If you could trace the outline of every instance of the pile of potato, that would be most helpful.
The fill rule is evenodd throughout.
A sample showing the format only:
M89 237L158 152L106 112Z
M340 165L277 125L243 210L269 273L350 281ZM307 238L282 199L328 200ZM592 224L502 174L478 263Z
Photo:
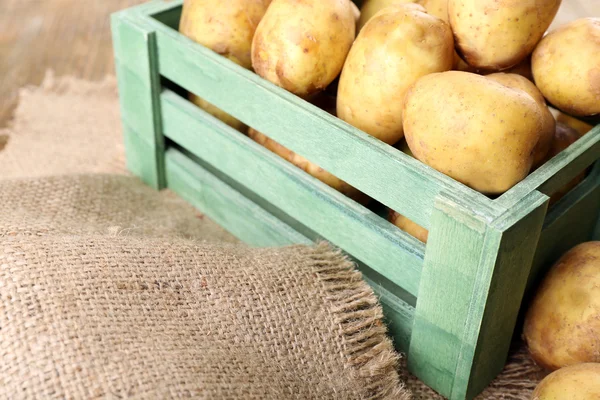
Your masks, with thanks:
M545 34L560 6L560 0L365 0L360 10L348 0L185 0L179 29L183 34L269 81L301 97L363 131L476 190L490 196L500 195L590 130L591 126L575 118L600 114L600 18L582 18ZM525 334L536 361L553 369L575 361L600 361L599 243L572 250L592 258L590 270L576 267L564 274L560 262L539 295L542 299L533 304ZM190 101L325 183L363 204L369 197L328 172L191 93ZM428 231L391 209L389 220L422 241L427 241ZM578 326L578 334L562 337L579 320L569 312L575 309L589 317L591 322ZM584 270L593 277L585 289L569 283L569 274L580 277ZM555 201L583 179L580 175L550 201ZM595 301L591 309L579 309L593 297ZM596 336L590 343L583 340L591 332ZM572 259L567 255L563 263L575 263Z
M571 22L544 36L560 5L560 0L501 2L493 0L366 0L360 10L350 0L229 0L226 6L215 0L185 0L179 29L185 35L281 87L321 107L352 125L390 145L394 145L433 168L489 196L499 196L592 128L575 118L600 114L600 18L585 18ZM370 199L356 189L309 161L253 130L250 137L335 189L364 204ZM246 133L244 124L192 93L191 101L234 128ZM421 240L427 239L427 231L390 209L390 221ZM555 202L584 178L580 175L550 200ZM547 101L557 109L550 112Z

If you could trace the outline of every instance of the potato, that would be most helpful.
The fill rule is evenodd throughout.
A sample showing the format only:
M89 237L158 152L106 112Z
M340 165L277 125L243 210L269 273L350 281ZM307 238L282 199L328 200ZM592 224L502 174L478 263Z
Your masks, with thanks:
M556 126L555 133L551 148L543 163L546 162L578 140L582 136L576 130L569 126L557 121ZM568 183L557 192L551 196L549 204L553 205L565 195L579 184L585 177L585 172L583 172Z
M353 10L348 0L274 0L256 30L252 45L252 65L258 75L291 92L303 97L324 90L340 73L349 50L355 37L355 22Z
M390 209L388 216L388 220L402 230L406 232L420 241L427 244L428 234L428 230L417 224L411 220L404 216Z
M574 129L582 136L591 130L593 126L585 122L570 116L561 112L555 109L553 112L556 121L564 124Z
M448 7L449 20L454 33L458 52L468 64L476 68L481 68L491 70L502 70L516 65L529 55L550 25L560 5L561 0L525 0L521 1L493 0L448 0Z
M532 71L537 86L552 105L574 116L588 116L600 113L600 18L584 18L567 23L544 37L535 49L532 56Z
M520 75L524 77L533 82L533 76L531 70L531 59L532 58L528 57L522 61L518 64L512 67L502 71L502 72L507 73ZM455 70L475 73L486 76L492 74L497 73L497 71L493 71L482 69L476 68L468 64L462 59L459 57L453 69Z
M410 3L414 3L416 0L366 0L363 4L361 8L361 13L360 18L358 24L358 28L357 32L359 32L370 19L376 14L383 9L389 6Z
M435 72L447 70L452 67L453 44L452 33L448 24L438 18L427 15L421 5L406 4L387 7L381 11L367 23L357 38L347 58L339 83L337 105L337 113L338 117L369 134L389 144L393 144L403 137L402 116L402 106L406 90L420 77Z
M240 65L248 69L252 68L251 53L252 40L256 29L270 4L271 0L228 0L226 8L220 0L185 0L183 6L181 20L179 29L182 34Z
M417 0L416 3L422 5L426 9L427 13L443 20L446 22L449 22L448 11L448 0Z
M526 78L520 75L507 73L495 73L485 76L510 88L522 90L531 96L538 104L543 115L543 127L541 132L540 139L534 150L534 155L533 168L535 169L544 163L553 141L556 129L554 117L548 108L545 100L542 94L532 82Z
M581 244L568 251L551 269L538 289L526 315L523 335L533 359L540 365L548 369L553 370L574 364L600 361L600 240Z
M546 377L536 388L532 395L532 400L595 400L600 399L600 364L596 363L585 363L564 368L554 372Z
M304 171L345 195L362 204L366 204L370 199L360 191L296 153L290 150L253 128L249 128L248 132L248 136L258 143Z
M190 93L189 96L189 100L196 105L205 111L238 131L245 131L246 125L229 114L208 102L200 97Z
M404 130L407 142L416 158L472 188L486 194L500 194L507 190L527 176L533 163L533 151L539 140L543 124L543 116L539 106L531 96L520 90L514 90L483 76L459 71L449 71L428 75L418 80L406 95L404 106Z
M181 20L179 29L182 34L240 65L246 68L251 69L251 49L252 41L256 28L266 11L271 0L230 0L225 8L221 1L209 0L185 0L183 6ZM243 130L245 125L227 113L194 94L190 94L189 99L195 104L217 118L236 129Z

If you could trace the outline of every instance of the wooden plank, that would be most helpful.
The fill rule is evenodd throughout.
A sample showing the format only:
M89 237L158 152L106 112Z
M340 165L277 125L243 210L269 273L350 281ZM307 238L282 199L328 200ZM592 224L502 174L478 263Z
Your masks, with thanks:
M260 196L317 233L416 296L424 252L423 244L364 207L351 200L272 153L245 136L227 126L179 96L167 90L161 95L164 135Z
M531 273L527 285L528 291L534 288L550 267L561 255L576 245L594 238L594 230L600 214L600 162L595 165L588 177L550 209L545 222L538 247L536 251Z
M532 258L531 249L535 248L541 228L548 197L533 192L516 210L490 223L473 215L468 209L464 209L441 195L438 199L432 222L421 280L408 359L409 369L428 385L445 396L454 399L472 398L484 385L488 384L503 367Z
M553 158L521 182L499 197L495 202L507 208L511 208L529 193L536 190L550 196L555 193L597 160L600 159L600 125L597 126L573 144Z
M188 39L156 20L148 21L157 31L159 68L162 75L179 85L197 94L294 151L307 158L366 193L425 227L429 227L429 219L435 197L442 191L452 193L456 201L467 207L471 207L473 212L486 218L493 212L500 213L500 209L488 198L336 118L314 106Z
M131 171L142 177L143 181L157 189L164 188L164 139L161 129L161 114L159 101L160 81L156 60L156 38L152 29L138 22L136 23L128 19L129 12L114 14L111 21L114 42L120 100L121 113L124 124L130 126L125 131L126 152ZM135 132L137 136L127 137L131 132Z
M312 244L311 240L300 234L281 221L247 199L242 195L175 149L171 148L166 153L166 167L167 187L177 193L184 199L193 205L235 236L252 246L281 246L295 244Z

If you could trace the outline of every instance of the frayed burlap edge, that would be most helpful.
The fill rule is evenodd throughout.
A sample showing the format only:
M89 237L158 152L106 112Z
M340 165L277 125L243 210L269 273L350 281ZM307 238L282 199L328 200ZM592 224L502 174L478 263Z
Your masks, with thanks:
M351 366L358 381L368 383L363 387L366 393L366 399L388 399L408 400L412 397L399 378L397 373L400 357L394 350L392 342L387 335L387 329L383 321L382 309L374 292L362 278L362 274L356 270L355 264L339 250L324 241L317 244L309 256L312 262L317 265L316 274L326 294L325 300L329 305L333 319L339 327L343 339L341 352L345 358L346 363Z

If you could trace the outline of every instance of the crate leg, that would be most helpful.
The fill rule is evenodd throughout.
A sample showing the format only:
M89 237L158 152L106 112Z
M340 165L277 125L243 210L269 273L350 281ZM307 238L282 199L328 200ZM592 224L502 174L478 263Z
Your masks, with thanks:
M457 204L442 195L437 200L433 214L420 285L408 358L409 369L427 384L450 399L472 399L502 370L507 356L519 309L546 211L548 197L535 191L523 201L521 208L490 222L475 216L472 211L460 208Z
M160 76L158 71L156 37L151 28L144 27L143 21L136 19L131 9L114 15L111 22L115 55L115 61L118 83L123 131L128 169L149 185L157 189L165 188L164 152L165 147L161 124L160 101Z

